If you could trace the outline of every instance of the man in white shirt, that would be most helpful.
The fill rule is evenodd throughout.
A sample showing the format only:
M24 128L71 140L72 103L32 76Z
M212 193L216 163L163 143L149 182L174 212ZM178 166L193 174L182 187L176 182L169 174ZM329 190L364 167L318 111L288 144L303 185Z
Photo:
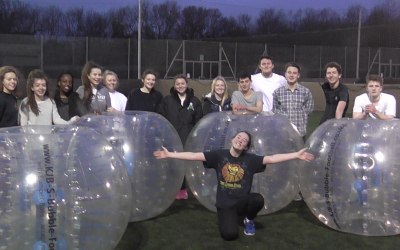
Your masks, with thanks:
M365 119L370 118L375 119L388 120L393 119L396 115L396 100L394 96L381 92L383 88L383 81L381 77L376 75L370 75L366 87L367 93L362 94L356 97L353 109L353 119Z
M286 85L286 80L283 76L273 73L274 63L272 57L268 56L260 56L259 63L258 67L261 72L252 76L252 90L262 92L263 96L263 111L272 111L273 105L273 94L275 90L281 87Z

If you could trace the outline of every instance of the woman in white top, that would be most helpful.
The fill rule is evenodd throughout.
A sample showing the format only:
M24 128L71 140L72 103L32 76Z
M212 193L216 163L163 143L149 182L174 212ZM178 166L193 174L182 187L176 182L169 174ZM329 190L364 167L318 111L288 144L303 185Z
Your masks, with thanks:
M49 97L48 88L48 79L46 75L41 71L36 69L31 71L28 76L27 85L27 97L23 99L19 109L19 120L21 126L30 125L37 125L68 124L74 122L79 118L76 116L72 117L69 121L63 120L60 116L57 109L55 102Z
M111 111L125 111L125 109L127 101L127 97L121 93L115 90L118 88L119 84L119 79L116 73L112 71L108 70L106 70L103 74L103 82L104 86L108 89L111 101L111 105L112 109Z

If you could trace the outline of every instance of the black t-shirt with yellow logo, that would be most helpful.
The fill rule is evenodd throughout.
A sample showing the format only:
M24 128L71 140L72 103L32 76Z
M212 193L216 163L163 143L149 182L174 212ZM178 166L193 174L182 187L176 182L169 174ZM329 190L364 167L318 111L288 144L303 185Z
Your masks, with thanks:
M250 193L254 174L264 171L267 166L262 164L263 156L247 153L243 153L238 157L233 157L227 149L204 152L206 161L204 163L204 167L208 168L212 168L216 170L218 184L216 202L216 207L221 208L225 208L234 206L238 200Z

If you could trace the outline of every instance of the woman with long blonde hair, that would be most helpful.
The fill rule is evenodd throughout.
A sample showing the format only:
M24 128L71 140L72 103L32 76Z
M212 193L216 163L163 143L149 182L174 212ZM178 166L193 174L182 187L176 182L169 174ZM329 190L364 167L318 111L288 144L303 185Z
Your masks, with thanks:
M213 79L211 86L211 92L205 96L204 95L203 104L203 111L204 115L213 112L227 111L231 110L231 99L228 92L228 87L225 79L221 76L217 76L217 77Z

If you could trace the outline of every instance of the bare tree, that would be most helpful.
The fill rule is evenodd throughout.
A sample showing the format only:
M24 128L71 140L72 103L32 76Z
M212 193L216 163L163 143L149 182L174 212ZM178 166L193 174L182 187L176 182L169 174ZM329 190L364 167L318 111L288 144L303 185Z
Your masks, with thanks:
M225 18L224 16L220 22L221 29L219 35L221 37L236 37L245 36L249 35L249 34L248 30L244 28L239 26L237 19L236 19L233 17Z
M142 8L142 34L144 38L153 39L165 39L169 38L182 39L197 39L230 36L246 36L256 34L267 34L323 30L354 26L358 23L358 11L362 8L363 16L363 22L367 25L390 24L400 22L400 15L398 11L400 4L399 0L386 0L376 6L368 13L366 9L358 4L349 7L345 13L340 15L332 9L301 9L294 11L286 11L269 8L262 10L255 23L248 14L242 14L236 17L226 17L217 9L210 9L202 7L190 6L181 9L175 0L167 0L159 4L154 4L148 1L143 1ZM74 8L65 11L55 6L43 7L33 7L28 3L17 0L0 0L0 33L38 34L51 35L114 37L136 37L138 29L138 6L128 6L102 13L81 8Z
M176 38L176 34L174 32L179 18L180 12L180 8L175 1L166 1L166 2L153 6L152 10L153 14L152 17L154 21L154 27L156 34L156 38L161 39L172 38Z
M107 14L109 24L110 22L111 28L111 37L125 37L125 29L123 21L123 19L125 15L125 10L124 8L120 8L116 10L109 10Z
M300 23L304 15L304 11L303 9L299 9L295 11L293 10L288 11L287 15L288 17L288 28L291 30L289 31L295 32L299 31L300 27Z
M371 11L366 21L366 24L369 25L385 24L400 20L400 15L398 11L400 7L400 3L398 1L392 0L386 0L385 2L381 4L374 7Z
M320 10L319 14L319 18L321 26L323 26L319 29L333 29L339 27L341 23L341 19L339 14L335 11L333 9L327 8L323 8L325 9Z
M219 37L223 36L224 30L226 27L223 26L223 21L225 21L225 19L219 9L207 9L207 14L205 17L206 20L204 34L203 32L203 37L211 38L215 37Z
M368 13L366 8L365 8L359 4L355 4L355 5L350 6L343 17L342 22L342 26L345 27L353 27L358 25L359 16L359 12L360 10L362 11L363 23L366 19L366 17Z
M67 36L85 36L85 29L84 25L85 15L85 11L81 8L72 8L74 9L70 9L65 13L64 17L63 22L64 29Z
M14 7L11 1L4 0L0 0L0 32L5 33L11 33L14 22Z
M333 29L339 27L341 23L341 19L338 13L334 10L325 8L321 10L317 10L308 8L301 12L297 12L302 16L297 16L298 26L299 24L297 31L313 31L320 30Z
M318 24L319 22L318 15L319 17L318 11L314 9L309 8L300 13L302 14L301 15L298 20L298 31L309 31L318 30L319 26Z
M40 24L41 28L39 32L40 34L54 36L63 34L63 28L62 21L64 17L64 13L61 10L61 9L55 6L48 6L50 7L46 7L42 12L41 10L40 19Z
M204 32L206 29L206 25L207 11L205 8L193 6L188 6L183 9L177 26L177 32L180 36L180 38L185 39L198 39L204 37Z
M153 4L147 1L142 1L141 11L142 23L142 33L143 37L148 39L152 39L156 38L155 23L154 24L155 21L152 16L153 14L151 10L152 10Z
M236 29L236 22L232 22L232 20L223 17L222 13L217 9L208 9L201 7L189 6L183 9L177 25L176 30L177 34L183 39L198 39L210 37L221 37L225 33L226 25L230 24L235 23L234 29Z
M287 24L286 17L285 13L281 10L277 10L270 8L268 9L264 9L260 12L259 16L256 21L256 32L259 34L269 34L286 32L288 29Z
M252 33L252 28L251 17L247 14L242 14L237 17L237 21L239 33L238 35L247 35L251 33Z
M126 37L130 37L137 36L138 24L138 7L136 6L134 7L128 6L124 8L125 10L123 21L123 24L125 28L125 35Z
M109 31L107 21L105 17L97 12L93 11L87 11L86 14L85 21L84 25L86 33L85 35L87 36L100 37L106 37L110 35L108 31Z
M8 33L31 34L35 34L39 18L38 14L39 12L36 8L32 8L29 4L24 3L17 0L16 1L4 0L0 0L0 33Z
M108 21L111 27L111 36L114 37L132 37L137 31L137 9L132 7L126 6L127 7L116 9L118 10L111 10L107 13L108 19Z
M23 3L19 2L15 2L16 6L15 11L14 9L15 16L14 21L11 32L13 33L22 34L36 34L39 30L41 25L40 22L40 16L37 14L41 12L40 11L38 7L32 7L28 4ZM25 17L29 17L30 18L25 18Z

